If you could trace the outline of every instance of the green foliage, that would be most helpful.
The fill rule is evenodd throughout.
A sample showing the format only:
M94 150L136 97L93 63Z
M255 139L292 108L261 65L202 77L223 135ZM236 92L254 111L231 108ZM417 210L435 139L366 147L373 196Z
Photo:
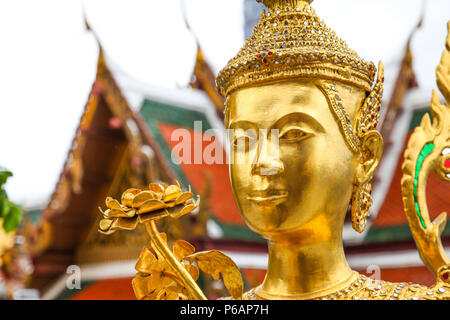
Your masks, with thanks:
M8 178L12 176L12 173L9 171L5 170L5 169L0 167L0 189L5 184Z
M2 228L7 232L11 232L17 228L21 220L22 216L22 212L21 208L8 200L7 194L4 188L4 186L8 178L12 176L12 173L0 167L0 219L3 219L3 223Z

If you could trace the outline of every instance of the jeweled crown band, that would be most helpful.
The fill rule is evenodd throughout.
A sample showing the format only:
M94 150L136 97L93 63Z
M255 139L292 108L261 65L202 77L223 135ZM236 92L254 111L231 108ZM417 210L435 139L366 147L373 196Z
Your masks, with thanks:
M357 134L357 132L354 128L349 114L345 108L336 86L334 83L327 81L318 81L319 88L324 94L327 99L330 108L339 125L348 146L353 152L358 152L360 144L360 139Z

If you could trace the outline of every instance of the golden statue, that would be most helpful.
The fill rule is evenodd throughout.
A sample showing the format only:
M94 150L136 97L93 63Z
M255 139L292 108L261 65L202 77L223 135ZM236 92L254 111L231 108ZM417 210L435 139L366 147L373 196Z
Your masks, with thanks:
M183 193L179 185L150 185L149 190L127 189L122 198L122 203L109 199L99 231L110 232L121 227L116 221L124 218L124 228L135 228L137 221L147 223L152 247L144 249L136 266L138 273L132 284L138 299L206 299L195 282L200 269L220 281L220 276L234 299L388 299L450 299L450 262L442 247L439 236L446 223L446 213L441 214L433 223L429 219L425 196L427 174L436 171L442 180L450 181L450 78L450 22L446 50L437 71L437 83L448 104L440 105L438 94L434 92L431 105L433 123L427 115L411 137L405 156L402 184L405 209L421 258L436 276L436 284L428 288L417 284L393 283L369 279L350 269L344 254L342 236L345 215L350 202L353 228L360 233L364 230L371 204L371 179L382 155L383 141L377 127L383 91L383 66L381 61L377 70L373 64L362 59L319 19L310 4L313 0L260 0L268 7L241 50L218 75L217 86L226 99L225 124L233 133L230 143L230 176L235 197L242 216L250 228L268 241L269 259L266 277L261 285L243 294L238 268L230 259L218 251L198 252L186 241L177 241L171 250L151 219L146 222L146 215L157 218L187 213L196 206L189 191Z

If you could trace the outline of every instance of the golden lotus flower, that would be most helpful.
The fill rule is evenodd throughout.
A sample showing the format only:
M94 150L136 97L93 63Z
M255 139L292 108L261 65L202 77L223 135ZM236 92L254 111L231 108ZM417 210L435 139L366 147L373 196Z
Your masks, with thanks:
M163 218L169 216L173 218L178 218L194 210L199 204L199 196L197 196L197 201L191 200L194 196L189 185L189 191L183 192L177 180L175 185L170 185L154 183L150 184L148 190L142 190L134 188L127 189L121 196L121 202L108 196L106 199L106 205L107 209L103 211L99 208L104 218L99 223L99 232L106 234L110 234L119 229L128 230L134 230L138 223L143 223Z
M215 250L196 253L194 246L183 240L176 241L171 249L167 244L167 238L165 234L158 231L155 220L169 216L176 219L190 212L199 206L200 197L197 195L197 201L191 200L194 196L189 186L189 191L183 192L177 181L175 185L170 185L151 183L147 191L134 188L127 189L122 195L120 202L110 197L106 199L107 210L102 211L103 218L99 224L99 233L110 234L119 229L131 230L135 229L138 223L145 223L145 227L150 237L150 247L143 250L135 267L138 272L132 283L136 297L140 300L184 300L188 299L201 300L208 300L196 282L199 276L199 269L205 273L211 275L215 281L223 280L225 286L235 299L242 299L243 283L238 267L231 259L221 252Z

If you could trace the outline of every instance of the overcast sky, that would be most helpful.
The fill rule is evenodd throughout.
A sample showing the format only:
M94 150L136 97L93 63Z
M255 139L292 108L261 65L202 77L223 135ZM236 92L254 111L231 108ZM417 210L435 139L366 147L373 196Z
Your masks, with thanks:
M83 2L76 0L2 0L0 4L0 99L0 165L9 168L15 174L6 187L11 199L27 207L45 204L56 183L95 75L97 54L97 46L92 34L85 31L83 20L83 7L90 24L96 31L110 60L125 73L153 87L186 87L191 74L196 52L195 38L184 26L180 0L91 0ZM422 0L340 0L316 0L313 4L318 14L341 37L362 56L375 62L382 59L388 68L398 62L411 29L417 23L421 10ZM243 6L241 0L185 0L187 18L213 68L217 72L239 49L243 41ZM434 71L443 48L446 32L445 22L450 18L450 0L431 0L428 5L424 27L417 35L413 43L416 71L424 87L434 88Z

